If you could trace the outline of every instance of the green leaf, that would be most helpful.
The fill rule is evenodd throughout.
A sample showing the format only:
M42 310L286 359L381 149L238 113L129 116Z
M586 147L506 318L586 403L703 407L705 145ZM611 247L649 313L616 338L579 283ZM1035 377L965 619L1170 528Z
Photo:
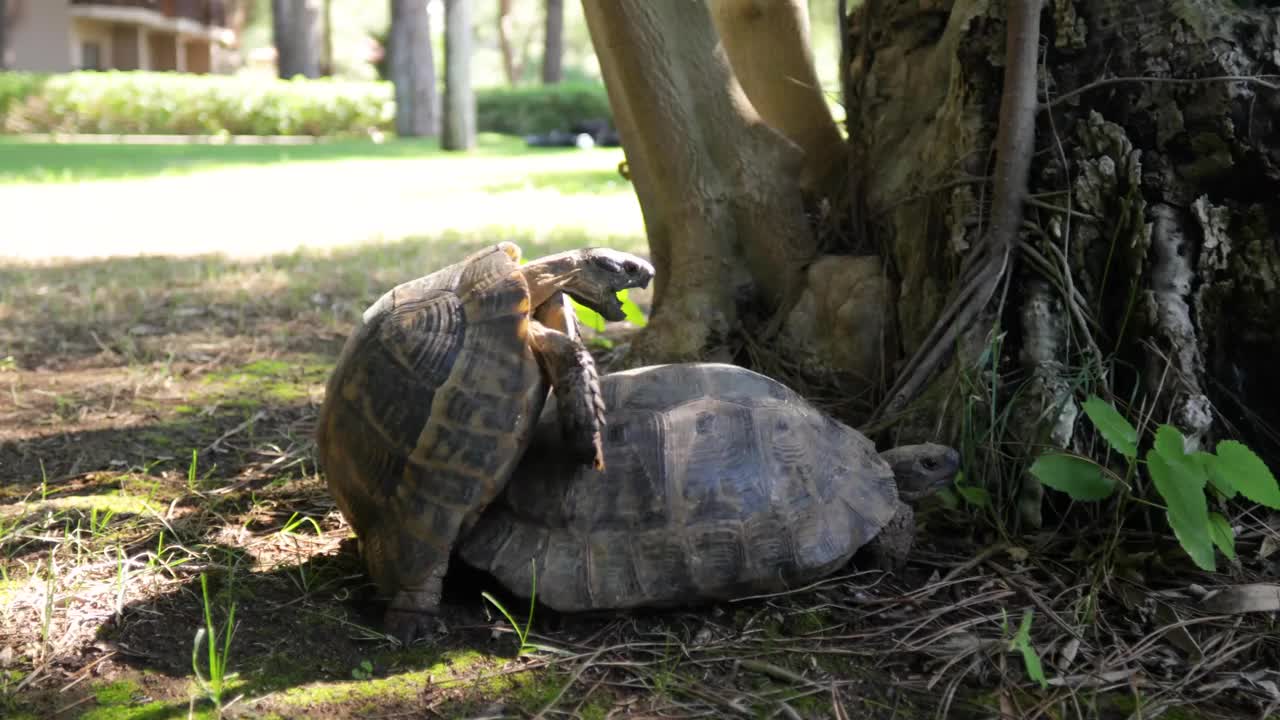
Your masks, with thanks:
M1115 491L1115 479L1104 471L1099 465L1088 459L1072 455L1056 453L1039 456L1029 470L1041 483L1069 495L1072 499L1080 501L1095 501L1107 498Z
M1100 433L1114 450L1131 459L1137 458L1137 430L1111 404L1092 394L1083 405L1083 409Z
M571 298L571 302L578 320L584 325L600 332L605 331L605 320L599 313L579 303Z
M1216 459L1210 469L1210 477L1219 478L1225 483L1236 489L1249 500L1273 509L1280 509L1280 490L1275 477L1263 461L1249 448L1240 442L1229 440L1218 443L1216 450Z
M974 486L967 486L955 485L954 489L966 503L978 507L986 508L991 506L991 498L989 492L983 488Z
M1033 680L1039 683L1042 689L1049 687L1047 682L1040 659L1030 642L1030 631L1034 612L1028 608L1024 613L1019 629L1010 645L1021 652L1027 674Z
M1160 426L1155 433L1154 450L1168 460L1175 460L1189 457L1186 451L1185 437L1175 427L1166 424Z
M1236 556L1234 545L1234 532L1226 517L1216 512L1209 513L1211 539L1227 558L1234 560Z
M1170 458L1160 451L1160 441L1157 435L1157 444L1147 455L1148 469L1156 486L1166 503L1169 523L1180 543L1199 568L1208 571L1216 570L1216 563L1209 528L1209 517L1204 490L1206 475L1201 465L1185 454Z
M1218 470L1218 456L1202 451L1197 451L1188 455L1195 461L1198 462L1208 475L1210 484L1227 500L1234 498L1238 491L1229 477Z
M624 289L618 295L627 322L637 327L643 327L647 325L647 318L637 303L629 298L628 291Z

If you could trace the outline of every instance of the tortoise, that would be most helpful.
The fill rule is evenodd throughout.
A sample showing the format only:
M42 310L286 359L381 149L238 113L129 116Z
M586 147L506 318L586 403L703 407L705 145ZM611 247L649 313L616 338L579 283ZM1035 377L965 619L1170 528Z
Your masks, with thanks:
M428 632L430 617L438 611L443 580L456 537L501 490L530 440L551 388L555 391L564 452L575 462L603 468L601 429L604 419L594 362L580 341L565 293L612 321L625 317L616 293L621 289L648 286L653 267L640 257L604 248L579 249L520 264L521 249L506 241L475 253L454 264L391 289L367 309L346 342L328 382L316 432L320 464L340 511L355 531L366 568L381 594L389 598L384 618L385 630L406 643Z
M824 414L784 384L742 367L715 363L653 365L601 377L607 415L604 450L609 464L604 471L574 465L554 431L556 413L548 407L506 489L458 545L459 559L492 575L511 592L529 598L536 564L536 598L560 612L688 605L783 590L823 577L848 563L863 545L873 564L891 570L902 567L916 531L911 503L951 483L960 465L957 451L937 444L908 445L877 453L870 439Z

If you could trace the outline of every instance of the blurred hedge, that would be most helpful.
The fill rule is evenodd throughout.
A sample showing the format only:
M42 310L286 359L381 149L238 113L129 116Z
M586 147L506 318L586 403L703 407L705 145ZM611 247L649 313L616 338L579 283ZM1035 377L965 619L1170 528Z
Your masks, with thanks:
M394 125L394 99L389 82L347 82L328 79L287 81L255 77L112 71L44 75L12 72L0 73L0 131L11 133L204 134L263 135L340 135L368 133L373 128L389 133ZM567 129L577 121L611 117L603 86L568 84L544 87L478 89L477 94L477 130L522 135Z
M6 80L0 87L1 96L12 86L29 92L20 99L0 100L0 107L4 107L3 128L6 132L48 132L154 134L339 135L390 127L394 112L390 86L373 83L356 83L327 80L289 81L263 78L135 72L76 72L44 76L37 81Z
M519 135L539 134L557 130L567 131L577 122L596 119L608 120L612 118L605 88L597 84L563 83L549 86L502 87L477 90L477 127L480 131Z

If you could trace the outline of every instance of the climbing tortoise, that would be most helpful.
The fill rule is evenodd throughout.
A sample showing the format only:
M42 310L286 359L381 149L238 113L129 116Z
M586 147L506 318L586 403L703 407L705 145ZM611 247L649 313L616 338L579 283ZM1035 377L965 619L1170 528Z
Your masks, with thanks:
M584 463L603 469L601 434L604 420L598 378L591 356L577 338L575 321L562 292L614 321L625 317L616 295L621 289L646 286L654 273L650 263L626 253L596 248L559 253L520 265L520 247L505 242L473 254L459 262L391 289L369 308L346 343L328 383L316 433L320 463L339 508L356 533L368 572L389 602L384 620L387 630L406 642L422 635L439 604L443 578L456 538L501 490L529 442L551 387L555 389L566 467Z
M604 447L609 466L603 471L575 465L557 436L555 412L549 407L541 418L532 443L505 490L458 545L461 560L494 575L510 592L529 597L536 562L536 597L551 608L565 612L636 607L666 607L782 590L820 578L845 565L864 544L874 563L892 569L904 562L915 532L911 502L951 483L959 467L958 452L936 444L904 446L877 454L871 440L824 414L780 382L735 365L690 363L654 366L604 376L600 382L608 413Z

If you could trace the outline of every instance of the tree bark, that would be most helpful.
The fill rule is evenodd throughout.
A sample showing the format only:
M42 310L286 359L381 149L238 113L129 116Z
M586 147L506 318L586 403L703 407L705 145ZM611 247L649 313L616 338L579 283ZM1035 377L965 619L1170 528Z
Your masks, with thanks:
M984 396L1011 408L1008 438L1024 443L1028 454L1047 444L1087 451L1076 434L1084 386L1135 403L1130 415L1147 412L1153 422L1171 422L1199 444L1233 426L1265 453L1278 450L1259 422L1280 423L1280 388L1272 366L1280 351L1280 218L1274 199L1280 191L1280 89L1273 74L1280 31L1280 10L1244 8L1225 0L1191 3L1055 0L1044 10L1040 89L1026 211L1020 214L1012 260L980 322L958 337L951 362L896 421L902 440L930 437L957 435L964 422L960 409ZM991 156L1004 75L1005 3L958 0L949 4L868 3L850 17L849 129L866 151L857 165L876 242L889 249L899 289L896 319L904 355L916 355L989 223ZM1034 523L1039 504L1035 486L1023 478L1024 519ZM1017 369L976 393L968 382L989 382L994 369Z
M564 0L546 0L545 15L543 59L541 75L543 84L556 84L561 82L563 78L562 66L564 49Z
M321 77L322 35L322 0L273 0L273 35L277 53L278 76L286 80L300 74L308 78Z
M807 0L781 0L770 2L755 0L710 0L712 17L735 75L752 104L764 122L785 135L805 151L805 160L800 182L806 190L836 189L840 186L831 178L833 174L843 175L846 169L846 146L821 89L813 61Z
M445 0L445 72L444 113L441 137L441 147L447 150L467 150L475 145L475 103L470 70L473 40L472 36L470 0Z
M436 79L428 8L429 0L391 0L391 29L389 41L390 72L395 91L396 107L396 132L401 137L436 136L438 126Z
M656 270L652 320L631 344L628 363L703 357L708 349L722 344L752 316L769 316L803 281L804 265L814 258L815 246L802 203L798 179L804 156L797 146L762 121L742 90L719 43L706 4L694 2L650 2L646 0L584 0L584 10L640 204Z
M7 0L0 0L0 71L7 69L7 37L8 15Z

